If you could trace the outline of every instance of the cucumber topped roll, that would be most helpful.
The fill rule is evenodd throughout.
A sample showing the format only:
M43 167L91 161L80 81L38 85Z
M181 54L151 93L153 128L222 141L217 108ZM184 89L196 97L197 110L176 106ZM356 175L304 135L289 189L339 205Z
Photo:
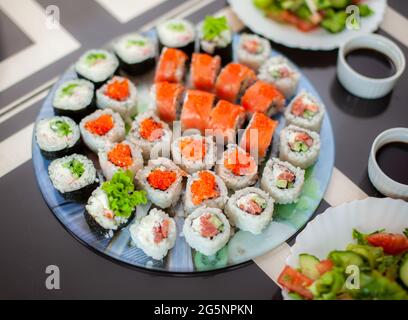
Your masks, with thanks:
M115 55L108 51L99 49L94 49L86 52L80 57L75 66L75 70L80 78L86 79L94 83L95 87L98 88L103 85L104 82L113 76L116 72L119 66L119 62Z
M320 150L320 137L318 133L292 125L290 125L281 131L280 138L280 157L281 159L301 168L306 169L314 164L317 160Z
M54 112L56 115L69 117L78 122L84 117L95 111L96 107L95 105L94 86L92 82L85 80L77 79L68 81L67 81L60 85L56 91L54 96L53 103Z
M318 132L320 131L323 119L325 113L325 109L324 105L317 100L313 95L305 91L303 91L293 99L291 103L288 107L285 112L285 117L288 124L292 124L303 128Z
M123 36L113 44L114 51L119 60L121 69L129 75L135 76L143 74L150 70L155 66L156 48L156 44L149 38L137 33L131 33Z
M72 155L57 159L52 162L51 163L48 169L50 179L55 189L57 189L66 200L82 201L87 199L92 192L97 186L99 182L96 175L96 170L93 164L93 162L83 155L73 154Z
M107 143L111 142L112 143L118 142L124 140L125 136L125 125L119 114L114 112L110 109L103 110L98 110L83 119L80 124L80 129L83 140L87 147L94 152L97 153L105 147Z
M133 182L133 174L129 171L118 171L111 180L103 183L99 188L94 191L89 199L84 212L85 218L91 230L96 233L107 238L112 238L114 233L126 227L132 220L135 214L136 207L141 204L146 204L147 200L144 191L136 191Z
M239 41L238 50L238 59L239 63L243 64L251 68L256 71L260 68L263 63L270 57L271 53L271 46L269 41L257 35L253 34L242 34Z
M195 49L195 29L192 23L186 20L182 19L172 19L162 23L157 26L157 33L159 40L160 48L160 52L164 46L165 47L178 49L184 51L190 58L193 53Z
M288 162L274 158L267 161L261 180L261 188L269 193L278 204L287 204L295 202L299 199L303 188L305 171L300 168L294 166Z
M38 121L35 128L35 134L36 140L42 154L46 159L50 160L62 157L79 151L81 147L81 142L79 128L77 124L71 119L67 117L54 117Z
M116 76L111 79L97 91L96 95L97 99L97 104L98 108L103 109L109 108L118 113L126 120L128 120L137 113L137 90L134 84L128 79L123 77Z
M188 244L197 251L207 256L214 255L228 243L231 233L231 228L227 218L221 210L217 208L211 208L203 207L196 210L186 218L183 228L183 233Z
M249 187L234 193L228 201L226 207L225 211L232 225L233 225L244 231L250 232L254 234L260 234L272 219L274 207L274 200L265 192L257 188Z
M232 41L233 40L231 28L226 17L224 16L221 17L207 16L203 22L198 26L199 32L199 38L200 52L206 53L216 57L216 55L221 56L222 64L225 65L231 62L233 58Z
M149 214L141 219L136 221L133 225L130 226L130 232L133 242L147 255L157 260L161 260L167 255L168 251L174 247L177 236L176 224L173 218L171 218L163 211L162 211L155 208L150 210Z

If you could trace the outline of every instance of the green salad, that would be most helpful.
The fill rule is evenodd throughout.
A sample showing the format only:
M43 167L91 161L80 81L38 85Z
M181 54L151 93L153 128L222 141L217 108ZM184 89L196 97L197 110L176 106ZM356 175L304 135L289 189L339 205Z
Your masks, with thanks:
M266 16L277 21L293 25L303 32L307 32L315 29L321 27L331 33L338 33L342 31L346 28L346 23L349 16L345 9L351 5L355 5L359 8L359 17L368 17L375 13L363 0L253 0L254 5L265 13ZM359 21L356 19L351 19L352 27L359 28Z
M306 253L299 255L299 268L296 269L286 265L277 282L287 290L293 299L328 300L408 300L408 228L401 234L386 233L383 229L369 234L363 234L357 230L353 230L354 243L350 243L345 250L335 250L330 252L325 260L321 260L314 256Z

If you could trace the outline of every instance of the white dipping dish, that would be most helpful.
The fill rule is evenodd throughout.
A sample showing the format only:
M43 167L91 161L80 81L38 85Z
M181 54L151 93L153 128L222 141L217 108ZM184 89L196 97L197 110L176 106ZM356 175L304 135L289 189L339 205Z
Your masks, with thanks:
M406 62L404 54L398 46L392 41L383 36L375 34L367 34L365 35L357 36L346 42L339 49L337 64L337 75L340 82L347 91L358 97L368 99L377 99L385 96L390 93L405 69ZM390 77L379 79L367 77L354 70L346 61L346 55L353 50L362 48L375 50L389 57L393 62L397 71Z
M369 177L371 181L375 188L383 194L389 197L394 198L402 199L408 201L408 185L402 184L392 179L383 172L379 166L376 159L376 155L380 148L387 144L394 142L399 142L408 143L408 128L395 128L384 131L380 134L374 141L370 152L368 164L368 171Z

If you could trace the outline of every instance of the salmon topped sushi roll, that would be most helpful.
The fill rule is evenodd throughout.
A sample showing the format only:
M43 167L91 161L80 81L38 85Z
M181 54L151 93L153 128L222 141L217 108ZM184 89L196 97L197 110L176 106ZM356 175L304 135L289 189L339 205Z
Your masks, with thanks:
M163 82L159 82L152 86L151 93L153 104L152 108L162 121L164 121L169 124L173 122L177 119L177 115L181 107L182 102L182 98L184 90L184 86L180 84L176 83Z
M236 105L224 100L220 100L215 107L211 110L210 117L209 127L214 130L214 136L222 135L225 141L233 142L235 138L237 130L242 127L245 120L245 109L238 105Z
M181 83L185 77L186 69L186 65L188 60L188 56L182 51L177 49L164 47L162 51L157 68L155 78L155 82L161 82L165 81L175 83Z
M181 119L182 129L184 130L193 129L197 129L203 132L209 127L210 112L214 105L215 99L215 95L207 92L196 90L188 90L185 98L183 106L180 121Z
M213 91L215 85L216 79L220 70L221 64L221 59L218 55L214 57L207 54L195 53L192 58L191 71L191 81L193 87L199 90L209 91Z
M272 120L263 113L254 113L245 131L240 143L240 147L249 152L253 155L257 153L258 155L258 159L261 160L265 157L268 150L271 144L273 137L275 131L279 121Z
M247 89L241 101L242 106L246 109L247 112L251 114L255 112L259 112L264 113L270 116L282 111L285 105L285 98L276 87L266 82L262 81L258 81Z

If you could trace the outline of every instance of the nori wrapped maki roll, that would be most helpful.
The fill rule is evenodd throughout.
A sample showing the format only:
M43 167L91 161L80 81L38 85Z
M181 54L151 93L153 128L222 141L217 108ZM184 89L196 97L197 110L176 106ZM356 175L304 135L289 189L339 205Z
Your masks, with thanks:
M184 51L190 58L195 50L195 41L196 35L194 26L188 21L183 19L173 19L162 23L157 26L157 33L159 41L159 48L161 52L164 47L178 49Z
M156 44L149 38L137 33L131 33L123 36L113 44L113 48L115 53L119 60L121 69L129 75L135 76L143 74L153 69L156 63Z
M79 128L77 124L71 119L67 117L57 117L59 116L40 120L36 125L35 132L36 140L42 154L46 159L51 160L55 159L74 153L79 152L82 146Z
M65 82L59 86L54 95L53 103L54 113L59 116L64 116L72 118L75 122L79 123L81 119L90 114L96 110L95 96L94 92L95 88L92 82L85 80L78 79Z

